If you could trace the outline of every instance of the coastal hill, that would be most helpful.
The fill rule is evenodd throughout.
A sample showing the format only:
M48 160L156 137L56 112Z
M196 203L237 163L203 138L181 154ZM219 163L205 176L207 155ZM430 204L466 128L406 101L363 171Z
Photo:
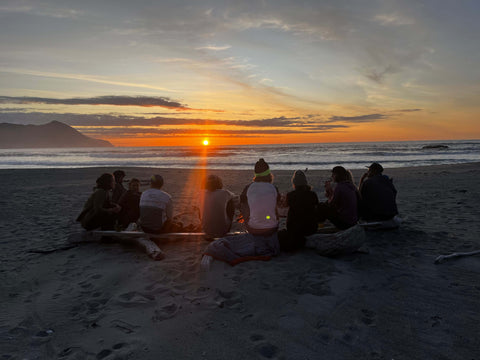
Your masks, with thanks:
M89 137L82 134L73 128L63 123L57 121L53 121L49 123L41 125L22 125L7 123L0 123L0 148L52 148L75 147L113 147L111 143L105 140L95 139Z

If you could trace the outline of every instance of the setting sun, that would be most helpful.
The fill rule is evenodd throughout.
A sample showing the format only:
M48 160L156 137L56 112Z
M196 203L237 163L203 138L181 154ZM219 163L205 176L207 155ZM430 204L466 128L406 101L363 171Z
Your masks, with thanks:
M203 140L203 144L204 146L208 146L209 144L209 143L208 139L204 139L206 140Z

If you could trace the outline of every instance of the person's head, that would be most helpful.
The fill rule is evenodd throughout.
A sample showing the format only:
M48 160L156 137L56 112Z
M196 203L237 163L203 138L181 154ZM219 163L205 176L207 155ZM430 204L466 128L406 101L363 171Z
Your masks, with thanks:
M223 188L223 184L221 179L219 176L215 175L209 175L206 180L205 187L206 190L210 191L214 191Z
M262 157L256 163L254 169L255 175L253 179L254 182L273 182L273 176L271 173L269 166Z
M342 166L335 166L332 170L332 179L337 183L343 182L346 181L350 181L351 174Z
M115 180L113 175L109 173L104 173L98 178L97 178L96 182L97 188L99 188L107 191L113 189L115 186Z
M368 174L369 176L373 176L377 175L382 174L383 170L384 170L383 167L379 163L375 162L368 167Z
M152 188L161 189L164 183L163 177L160 175L152 175L151 178L151 186Z
M300 170L296 170L293 175L292 178L292 184L295 189L306 188L310 189L310 187L308 184L306 176L304 172Z
M121 183L122 182L124 177L125 177L125 172L122 170L115 170L113 174L117 183Z
M139 179L135 178L132 178L129 182L128 187L130 191L139 192L140 188L140 183Z

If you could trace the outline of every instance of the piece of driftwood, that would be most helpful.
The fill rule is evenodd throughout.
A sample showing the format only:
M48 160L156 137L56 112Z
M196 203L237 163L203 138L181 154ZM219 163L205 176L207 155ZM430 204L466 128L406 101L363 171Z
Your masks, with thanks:
M467 252L462 252L454 253L447 255L441 255L439 256L435 259L434 263L437 264L441 263L449 259L459 257L470 256L478 254L480 254L480 250L475 250L477 251Z
M368 230L387 230L394 229L398 228L403 221L399 216L396 216L388 220L383 221L367 222L361 222L358 224Z
M316 250L317 253L323 256L333 256L356 252L364 242L366 238L364 229L360 225L356 225L348 229L334 232L323 233L321 232L306 236L306 247Z
M148 237L148 235L142 232L125 232L130 234L126 234L125 236L117 235L123 232L109 231L82 231L81 233L71 234L68 239L69 243L77 244L93 242L104 241L105 238L117 238L119 242L137 246L143 250L150 257L155 260L162 260L165 256L164 252Z
M72 245L68 245L56 248L44 249L33 249L28 251L29 253L48 254L60 251L63 251L71 249L76 247L79 245L73 244Z
M97 230L93 230L95 231L91 231L92 235L97 236L107 236L113 237L126 238L147 237L151 239L159 239L172 237L177 236L181 237L184 236L186 237L191 236L207 236L207 234L203 232L177 232L165 233L153 234L147 233L140 231L115 231L111 230L107 231ZM241 232L231 232L224 236L228 236L241 234Z
M144 250L152 259L157 260L161 260L165 258L165 254L163 252L153 241L148 238L144 237L138 237L140 238L136 238L132 239L132 242Z

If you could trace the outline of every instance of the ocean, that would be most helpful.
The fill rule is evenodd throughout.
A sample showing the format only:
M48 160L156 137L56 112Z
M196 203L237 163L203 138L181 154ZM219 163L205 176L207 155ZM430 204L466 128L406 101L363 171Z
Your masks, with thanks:
M454 141L423 141L387 142L336 143L294 144L226 146L218 147L135 147L36 149L0 149L0 169L108 167L139 167L184 168L235 169L251 169L254 163L261 157L267 161L272 169L291 170L308 168L313 169L330 169L334 166L341 165L349 169L363 168L373 162L379 162L386 168L396 168L400 167L480 162L480 140L456 140Z

